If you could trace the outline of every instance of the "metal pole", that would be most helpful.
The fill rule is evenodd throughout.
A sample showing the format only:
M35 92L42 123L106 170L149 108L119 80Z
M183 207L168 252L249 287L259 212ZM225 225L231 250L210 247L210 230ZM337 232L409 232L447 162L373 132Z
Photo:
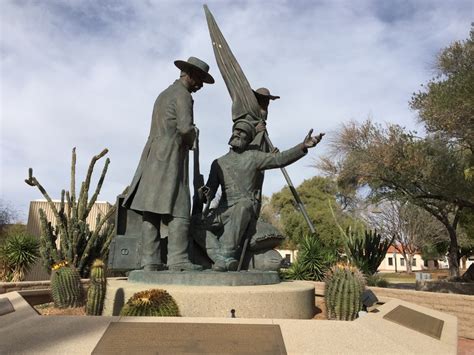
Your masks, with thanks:
M302 214L312 234L316 234L316 230L311 220L310 219L305 207L294 186L289 175L284 167L281 168L281 170L287 183L289 188L292 193L299 210ZM270 149L273 150L274 146L271 141L266 131L265 130L264 137Z

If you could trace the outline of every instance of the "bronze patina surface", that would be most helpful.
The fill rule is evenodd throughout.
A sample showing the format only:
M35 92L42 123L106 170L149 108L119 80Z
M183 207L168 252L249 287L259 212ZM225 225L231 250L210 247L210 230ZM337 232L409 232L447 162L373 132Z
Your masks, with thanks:
M287 354L280 327L276 325L244 324L168 323L146 323L116 322L110 324L94 350L92 354L192 354L225 354Z
M411 309L404 306L400 305L382 317L385 319L391 321L408 328L419 332L437 339L440 339L442 333L444 322L442 320Z

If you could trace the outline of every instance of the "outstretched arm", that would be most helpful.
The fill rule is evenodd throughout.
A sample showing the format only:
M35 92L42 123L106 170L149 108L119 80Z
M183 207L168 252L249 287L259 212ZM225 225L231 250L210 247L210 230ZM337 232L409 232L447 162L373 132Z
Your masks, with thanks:
M298 160L307 154L308 149L316 146L321 140L324 135L324 132L316 136L311 136L313 130L311 129L308 134L304 139L303 142L288 150L278 153L270 153L256 152L254 153L256 158L257 166L258 170L265 170L284 167Z

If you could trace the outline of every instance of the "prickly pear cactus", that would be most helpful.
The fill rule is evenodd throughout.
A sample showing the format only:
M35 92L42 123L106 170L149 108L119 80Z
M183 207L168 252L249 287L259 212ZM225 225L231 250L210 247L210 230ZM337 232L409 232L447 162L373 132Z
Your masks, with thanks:
M180 316L179 310L178 306L172 296L168 294L165 290L159 289L153 289L149 290L143 291L134 294L127 302L122 309L120 314L123 316Z
M106 290L106 283L107 283L105 275L104 264L102 260L98 259L93 262L90 274L90 285L87 294L87 298L86 311L87 315L94 315L99 316L103 313L104 302Z
M79 273L75 267L69 265L66 261L63 261L54 265L51 277L51 291L55 307L59 308L78 307L83 306L83 295L81 282Z
M362 307L361 295L365 287L365 280L363 275L356 267L342 264L339 264L331 268L326 277L325 282L325 301L328 319L345 320L354 320L357 316Z

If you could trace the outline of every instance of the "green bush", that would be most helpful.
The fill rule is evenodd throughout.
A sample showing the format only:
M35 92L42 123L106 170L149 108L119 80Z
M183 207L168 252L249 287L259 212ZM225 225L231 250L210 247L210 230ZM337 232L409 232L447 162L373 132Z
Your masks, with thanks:
M372 275L376 273L379 266L385 257L386 254L389 247L392 243L394 239L383 239L382 235L373 230L366 230L363 235L354 232L348 228L345 234L346 239L345 244L346 253L350 263L357 266L365 275Z
M369 286L380 287L384 288L388 287L389 283L386 279L383 278L379 275L376 274L372 275L366 276L367 284Z
M316 236L305 236L299 246L297 258L296 260L284 274L286 279L296 280L300 280L323 281L326 271L336 262L336 253L324 247L324 246Z
M11 281L15 282L24 280L25 275L31 268L39 257L39 241L25 232L20 232L22 233L9 235L2 246L0 246L0 266L2 269L1 276L4 281Z

